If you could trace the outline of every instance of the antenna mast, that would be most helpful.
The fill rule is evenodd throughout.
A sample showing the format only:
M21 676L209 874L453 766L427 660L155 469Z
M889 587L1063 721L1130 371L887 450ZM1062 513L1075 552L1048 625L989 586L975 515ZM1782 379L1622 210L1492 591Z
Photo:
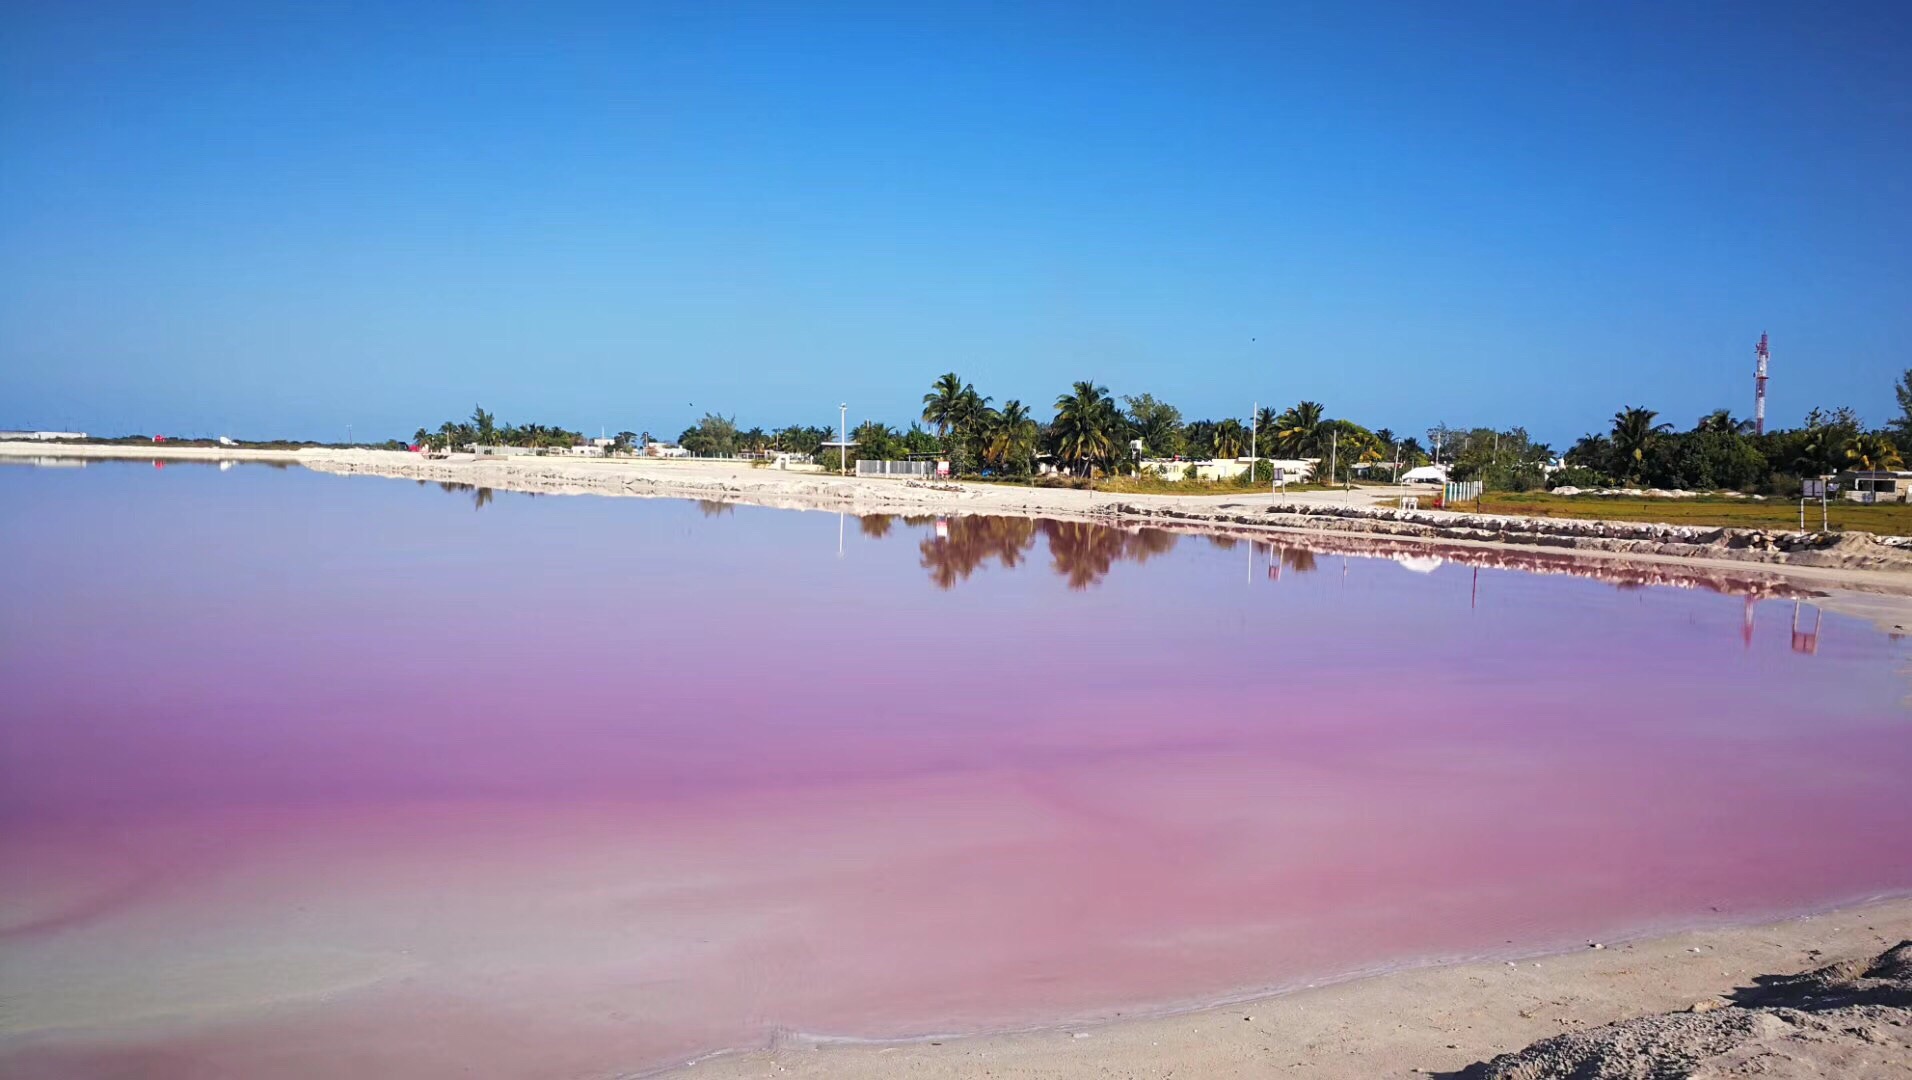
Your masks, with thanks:
M1767 334L1763 332L1756 346L1755 405L1754 422L1756 435L1763 435L1765 419L1766 389L1768 378L1769 351Z

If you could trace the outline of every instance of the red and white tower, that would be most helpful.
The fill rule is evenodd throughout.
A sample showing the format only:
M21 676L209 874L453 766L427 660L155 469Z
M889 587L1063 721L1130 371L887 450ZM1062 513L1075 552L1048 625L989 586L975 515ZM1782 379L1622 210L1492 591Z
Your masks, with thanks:
M1765 418L1766 391L1769 359L1767 334L1763 332L1756 347L1755 403L1754 422L1756 435L1763 435Z

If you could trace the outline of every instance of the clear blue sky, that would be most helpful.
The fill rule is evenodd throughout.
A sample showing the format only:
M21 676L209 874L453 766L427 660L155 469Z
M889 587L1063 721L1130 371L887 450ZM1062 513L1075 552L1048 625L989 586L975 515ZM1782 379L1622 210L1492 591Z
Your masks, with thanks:
M860 417L907 423L932 377L954 368L988 394L1048 407L1078 377L1175 401L1192 420L1312 397L1369 426L1516 425L1563 445L1628 403L1650 405L1683 426L1713 406L1750 414L1753 341L1774 334L1773 420L1792 424L1813 404L1849 404L1882 420L1896 373L1912 364L1912 4L1036 4L1032 5L132 3L23 0L0 17L0 423L93 430L385 437L485 405L505 419L674 433L707 408L756 424L834 422L839 400Z

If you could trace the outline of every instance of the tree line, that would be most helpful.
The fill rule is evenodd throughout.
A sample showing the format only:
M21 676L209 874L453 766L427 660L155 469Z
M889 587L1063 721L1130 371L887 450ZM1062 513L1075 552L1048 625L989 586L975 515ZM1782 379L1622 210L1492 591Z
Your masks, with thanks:
M576 431L533 423L521 425L497 423L495 415L476 405L471 417L464 421L446 420L435 430L421 427L413 433L412 444L438 450L456 449L471 445L520 447L540 449L566 448L584 442L584 436ZM620 434L620 439L633 433L625 432Z
M1186 420L1178 408L1147 393L1117 397L1095 380L1078 381L1056 398L1046 420L1017 398L999 404L953 371L936 378L923 396L920 416L903 429L867 420L849 431L853 449L825 448L838 434L832 425L739 428L734 418L711 412L679 434L678 444L695 454L717 456L773 451L809 455L834 469L856 458L893 460L934 456L948 460L955 475L1031 476L1042 461L1079 478L1136 473L1163 459L1239 459L1253 452L1257 459L1319 459L1312 480L1339 483L1379 470L1380 477L1438 460L1456 480L1480 479L1490 489L1519 491L1551 486L1622 486L1780 493L1797 487L1799 478L1856 469L1898 469L1912 450L1912 369L1894 386L1898 415L1879 428L1869 428L1852 408L1813 409L1800 427L1754 434L1751 423L1720 409L1702 416L1688 430L1678 430L1650 408L1628 407L1615 412L1608 431L1585 435L1562 455L1518 426L1510 429L1431 427L1423 439L1328 416L1323 403L1303 400L1285 409L1260 408L1254 417ZM546 448L574 445L584 438L577 432L537 424L501 425L480 406L467 421L447 421L435 431L420 428L413 441L436 447L482 443ZM639 451L652 440L651 434L620 431L612 451Z
M1797 489L1801 478L1831 476L1847 470L1894 470L1902 467L1906 450L1912 449L1912 372L1908 370L1895 388L1900 415L1881 428L1870 429L1852 408L1811 409L1800 427L1755 433L1753 423L1720 409L1702 416L1684 432L1661 420L1655 410L1632 406L1614 413L1609 432L1584 436L1564 456L1565 469L1554 475L1552 486L1628 486L1789 494Z

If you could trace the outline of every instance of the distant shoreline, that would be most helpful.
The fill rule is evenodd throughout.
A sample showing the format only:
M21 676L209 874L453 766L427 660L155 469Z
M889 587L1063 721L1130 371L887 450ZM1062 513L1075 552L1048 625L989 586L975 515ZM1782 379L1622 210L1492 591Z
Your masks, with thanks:
M1287 494L1117 495L1073 489L975 483L926 483L752 467L747 463L637 458L483 457L461 455L439 460L399 451L315 448L288 449L0 442L0 458L243 461L301 465L318 472L468 484L506 491L719 500L781 508L873 514L998 515L1060 518L1280 540L1299 536L1354 550L1361 545L1432 545L1459 550L1523 552L1537 559L1599 563L1651 563L1706 575L1776 577L1810 588L1858 593L1870 598L1862 613L1891 627L1912 621L1912 546L1861 533L1840 534L1815 549L1785 550L1771 541L1789 542L1794 534L1545 518L1511 518L1438 511L1400 511L1374 506L1399 495L1402 489L1376 488Z

